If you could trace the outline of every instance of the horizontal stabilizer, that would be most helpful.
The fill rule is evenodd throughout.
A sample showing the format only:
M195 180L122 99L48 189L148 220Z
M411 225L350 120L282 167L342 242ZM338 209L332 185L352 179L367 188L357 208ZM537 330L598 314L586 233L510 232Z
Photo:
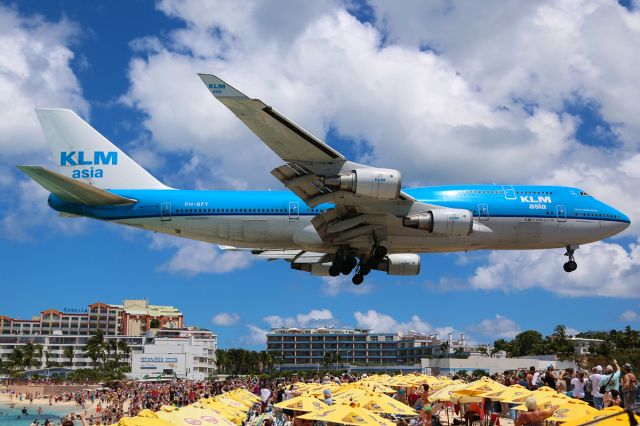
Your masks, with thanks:
M132 204L137 201L132 199L119 196L69 177L57 173L40 166L16 166L22 171L43 187L64 201L92 206L123 205Z

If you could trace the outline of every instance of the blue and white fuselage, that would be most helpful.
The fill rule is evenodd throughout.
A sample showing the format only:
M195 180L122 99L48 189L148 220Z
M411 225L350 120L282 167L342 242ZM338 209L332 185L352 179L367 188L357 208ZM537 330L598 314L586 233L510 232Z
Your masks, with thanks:
M618 234L630 224L629 218L612 207L596 199L577 188L550 186L459 185L403 189L406 193L423 203L471 211L473 215L473 232L463 236L433 236L421 231L405 227L388 236L386 247L392 253L446 252L479 249L537 249L556 248L589 243ZM336 251L319 245L305 245L305 240L295 237L310 224L311 219L320 213L333 208L333 204L322 204L312 208L288 191L213 191L191 190L111 190L116 195L137 200L135 204L120 206L106 206L96 207L62 201L52 194L50 198L51 207L60 212L99 219L192 239L228 246L261 249L319 250Z

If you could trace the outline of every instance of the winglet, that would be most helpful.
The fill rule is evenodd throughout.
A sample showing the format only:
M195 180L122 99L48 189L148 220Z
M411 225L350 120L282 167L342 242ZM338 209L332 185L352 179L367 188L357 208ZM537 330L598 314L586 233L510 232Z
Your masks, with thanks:
M244 98L248 99L248 97L221 79L213 75L209 74L199 74L198 75L205 84L211 93L217 98L223 97Z

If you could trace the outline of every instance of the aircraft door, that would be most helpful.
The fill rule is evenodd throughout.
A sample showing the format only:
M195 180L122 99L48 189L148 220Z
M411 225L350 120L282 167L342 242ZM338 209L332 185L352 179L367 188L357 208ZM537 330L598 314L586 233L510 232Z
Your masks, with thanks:
M170 221L171 221L171 203L169 202L162 202L160 205L160 216L161 222Z
M297 202L289 202L289 211L288 209L289 216L289 220L298 220L299 218L299 203Z
M489 215L488 204L478 204L478 216L480 221L488 221L489 219Z
M557 216L558 222L566 222L566 209L564 205L557 205L556 208L557 212Z
M503 185L502 187L504 192L505 198L505 199L510 200L515 200L516 198L516 194L514 189L513 186L509 185Z

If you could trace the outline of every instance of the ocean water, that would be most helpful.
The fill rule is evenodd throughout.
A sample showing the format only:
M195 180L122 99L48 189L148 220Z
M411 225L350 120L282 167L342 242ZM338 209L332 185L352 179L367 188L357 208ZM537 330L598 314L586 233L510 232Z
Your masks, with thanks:
M28 426L35 420L39 420L39 424L43 425L46 419L53 419L57 423L60 418L70 413L79 411L80 409L74 406L48 406L48 404L38 405L40 404L30 404L22 404L16 403L15 408L9 408L9 404L0 404L0 426ZM42 406L43 414L37 415L37 408ZM28 415L23 415L21 411L23 407L27 409ZM81 424L78 420L76 424Z

